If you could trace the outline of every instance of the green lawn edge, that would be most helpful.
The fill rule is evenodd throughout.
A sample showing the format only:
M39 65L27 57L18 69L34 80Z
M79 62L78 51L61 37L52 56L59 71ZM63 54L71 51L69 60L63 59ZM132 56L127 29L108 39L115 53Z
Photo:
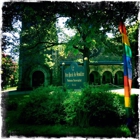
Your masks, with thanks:
M130 131L126 126L114 127L90 127L84 128L71 126L57 125L52 126L42 125L22 125L16 124L8 130L8 134L6 135L12 136L10 135L21 136L32 137L36 136L53 137L62 137L73 136L90 137L129 137L131 136L131 132Z

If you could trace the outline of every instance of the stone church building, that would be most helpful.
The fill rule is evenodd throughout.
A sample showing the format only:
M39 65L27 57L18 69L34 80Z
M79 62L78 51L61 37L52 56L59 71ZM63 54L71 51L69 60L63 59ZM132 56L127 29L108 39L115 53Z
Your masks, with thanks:
M18 90L30 90L42 85L44 86L51 85L56 85L61 86L62 84L62 62L70 64L72 62L74 61L67 61L71 59L64 60L66 59L60 59L58 51L55 51L51 49L46 52L41 51L40 53L38 49L38 51L37 56L33 53L28 52L23 49L19 60L19 79ZM99 58L93 59L96 61L91 61L89 65L89 83L95 85L105 84L107 83L115 85L122 86L123 84L123 64L121 61L107 60L103 59L105 60L100 59L100 55ZM49 64L48 60L48 57L45 56L49 54L52 56L52 59ZM53 66L51 67L50 68L51 62L53 62Z
M23 19L24 23L22 21L22 35L20 43L21 43L19 59L19 75L18 90L30 90L42 85L44 86L51 85L56 85L61 86L62 84L62 68L61 64L64 62L66 63L69 61L77 61L80 57L82 60L82 55L78 58L76 58L76 56L65 58L60 56L59 53L62 50L58 50L52 47L46 48L48 47L44 46L48 44L39 44L38 42L34 42L38 39L41 39L36 37L43 37L43 39L41 38L44 41L51 39L56 42L58 42L56 27L51 26L50 32L53 33L53 36L49 36L45 37L46 33L47 32L42 32L38 35L39 34L28 34L28 32L33 32L35 28L36 23L31 23L31 20L30 22L25 19ZM121 60L121 58L115 57L116 56L110 58L113 58L111 59L107 56L101 54L97 57L91 59L89 65L89 83L92 84L97 85L102 84L109 83L117 85L123 85L123 68Z

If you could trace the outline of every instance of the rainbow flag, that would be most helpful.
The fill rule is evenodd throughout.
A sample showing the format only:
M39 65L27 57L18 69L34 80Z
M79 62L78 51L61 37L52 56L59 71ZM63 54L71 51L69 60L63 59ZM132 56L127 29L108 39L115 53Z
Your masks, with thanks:
M125 101L125 107L127 108L131 108L131 101L130 97L131 93L132 79L132 66L131 62L132 54L129 41L128 38L126 28L125 26L121 21L119 25L119 30L122 35L122 42L124 46L123 63L124 61L124 91L125 99L124 97Z

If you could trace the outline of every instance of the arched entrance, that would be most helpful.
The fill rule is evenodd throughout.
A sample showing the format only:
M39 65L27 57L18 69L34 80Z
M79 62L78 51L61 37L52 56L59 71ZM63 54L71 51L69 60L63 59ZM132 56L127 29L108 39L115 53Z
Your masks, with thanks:
M118 85L123 85L123 72L121 71L117 71L115 75L115 84Z
M111 72L107 71L106 70L103 74L102 81L103 84L110 83L112 83L113 82L112 77L112 76Z
M32 75L32 87L36 87L35 88L40 86L43 85L44 85L44 81L45 77L44 79L44 73L41 71L35 71Z
M90 75L90 84L100 84L100 76L98 72L94 71L91 73L90 73L89 77Z

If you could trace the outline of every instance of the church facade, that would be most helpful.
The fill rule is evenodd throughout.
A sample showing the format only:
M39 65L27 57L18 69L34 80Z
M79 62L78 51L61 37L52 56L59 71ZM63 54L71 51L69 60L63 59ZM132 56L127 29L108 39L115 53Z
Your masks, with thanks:
M119 85L117 86L123 85L123 63L118 61L117 62L115 61L110 62L110 61L99 61L94 64L90 65L89 80L90 84L94 84L96 85L109 83L107 84Z
M20 77L19 81L18 90L28 90L33 89L37 87L42 86L54 85L61 86L62 84L62 75L63 73L62 66L58 58L58 54L57 56L55 52L52 52L55 54L52 54L52 55L54 59L54 64L53 68L51 68L46 64L44 64L44 61L41 61L41 56L38 56L38 58L34 59L30 57L26 61L23 59L27 57L25 57L23 58L22 63L20 67ZM89 83L92 85L110 84L112 84L118 86L122 86L123 84L123 63L120 61L97 61L89 64Z
M61 50L56 49L53 45L50 44L50 46L46 43L41 43L42 42L46 42L46 40L53 40L54 42L58 42L57 33L54 22L51 26L52 27L50 32L54 34L50 36L49 33L46 37L46 32L41 32L39 37L38 32L34 32L36 27L37 23L32 23L30 20L30 22L25 19L23 19L22 26L22 31L21 33L22 35L20 43L21 43L20 47L19 64L19 75L18 90L29 90L44 85L42 86L54 85L61 86L62 84L62 68L61 63L65 61L75 61L76 63L79 58L82 60L82 56L77 57L72 55L72 56L67 58L67 60L64 57L62 58L59 53ZM89 66L89 83L92 84L97 85L102 84L109 83L117 85L123 85L123 67L121 62L117 62L121 60L117 58L113 60L109 60L109 61L105 58L103 53L101 53L98 59L93 58L94 61L90 61ZM33 32L33 34L28 34L28 32ZM40 43L40 37L42 40ZM100 60L100 57L104 57L102 58Z

